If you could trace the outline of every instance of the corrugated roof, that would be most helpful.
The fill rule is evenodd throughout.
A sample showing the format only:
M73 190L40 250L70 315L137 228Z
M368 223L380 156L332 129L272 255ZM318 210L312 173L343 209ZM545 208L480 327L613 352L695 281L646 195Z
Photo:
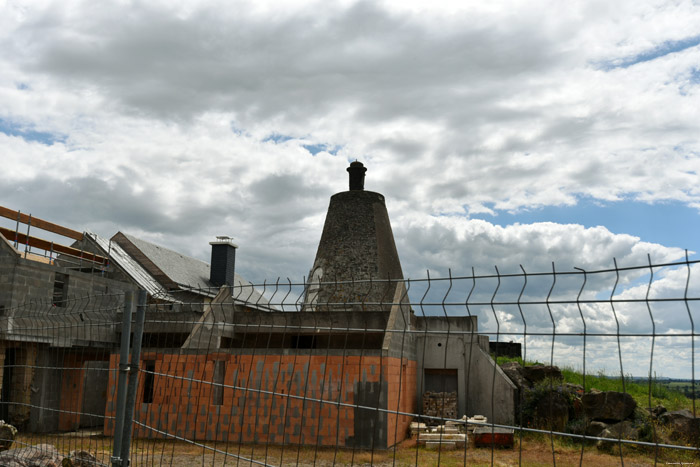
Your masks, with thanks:
M84 233L101 248L109 257L111 261L115 263L138 284L140 288L144 289L148 294L156 298L172 302L179 301L174 297L163 287L118 244L107 239L101 237L91 232Z

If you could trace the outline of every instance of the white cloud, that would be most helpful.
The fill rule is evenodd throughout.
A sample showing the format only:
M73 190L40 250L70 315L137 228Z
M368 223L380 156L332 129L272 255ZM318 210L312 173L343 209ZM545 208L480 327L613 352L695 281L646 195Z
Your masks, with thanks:
M636 200L642 203L673 201L700 207L700 173L698 46L667 48L697 36L700 12L691 2L454 2L448 6L422 2L299 2L295 4L202 2L175 5L170 2L48 2L5 3L0 6L0 148L3 165L2 204L61 223L110 235L121 228L206 260L211 236L228 233L239 243L238 268L253 279L300 276L309 272L330 194L345 189L347 160L361 159L368 167L367 189L385 193L406 275L415 277L427 269L441 275L488 271L519 272L521 263L528 272L579 267L589 270L611 267L612 257L629 266L680 258L680 250L599 228L547 223L501 227L468 218L470 214L531 209L556 205L575 207L582 197L593 201ZM557 309L561 329L575 329L578 309ZM610 330L609 310L589 308L591 324ZM610 294L608 280L592 278L586 293ZM577 292L580 283L562 279L554 293ZM518 294L521 283L505 280L500 293ZM332 150L313 155L303 146L312 144ZM665 327L683 329L682 322L663 317ZM623 287L636 287L642 277L625 277ZM532 311L534 317L548 321L547 310ZM547 288L546 280L532 279L531 287Z

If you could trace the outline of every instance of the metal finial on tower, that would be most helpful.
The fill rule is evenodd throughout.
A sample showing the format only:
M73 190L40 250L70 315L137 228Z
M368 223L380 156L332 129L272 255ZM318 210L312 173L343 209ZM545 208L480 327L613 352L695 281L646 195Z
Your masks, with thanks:
M352 192L352 190L364 190L364 185L365 173L367 170L362 163L356 160L349 165L351 166L346 169L349 173L349 188Z

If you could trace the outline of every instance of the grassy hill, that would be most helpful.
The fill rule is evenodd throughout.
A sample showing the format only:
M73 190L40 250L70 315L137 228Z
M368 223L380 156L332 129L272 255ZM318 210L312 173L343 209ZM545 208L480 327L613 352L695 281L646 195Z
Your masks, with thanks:
M589 392L592 388L601 391L610 391L625 392L631 395L640 407L647 408L662 405L669 411L685 409L693 411L693 400L685 395L685 387L693 383L682 384L664 379L659 381L652 378L652 382L628 375L623 379L619 376L610 375L600 372L593 374L587 373L584 378L583 372L567 367L560 367L565 383L577 384L584 387L584 392ZM547 363L525 361L519 358L498 357L499 365L513 360L524 366L528 366ZM697 405L698 415L700 415L700 405Z

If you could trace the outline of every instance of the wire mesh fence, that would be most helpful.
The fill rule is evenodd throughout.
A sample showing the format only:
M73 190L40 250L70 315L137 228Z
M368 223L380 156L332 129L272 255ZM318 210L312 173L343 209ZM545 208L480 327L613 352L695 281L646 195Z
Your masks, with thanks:
M136 297L133 293L90 294L61 300L33 301L1 310L3 367L0 417L19 428L13 448L42 445L64 459L88 459L95 465L311 465L395 465L559 463L570 464L659 463L696 460L700 443L700 425L696 416L695 353L700 294L697 261L610 267L604 270L528 271L494 271L461 275L428 273L423 279L352 281L275 281L254 285Z

